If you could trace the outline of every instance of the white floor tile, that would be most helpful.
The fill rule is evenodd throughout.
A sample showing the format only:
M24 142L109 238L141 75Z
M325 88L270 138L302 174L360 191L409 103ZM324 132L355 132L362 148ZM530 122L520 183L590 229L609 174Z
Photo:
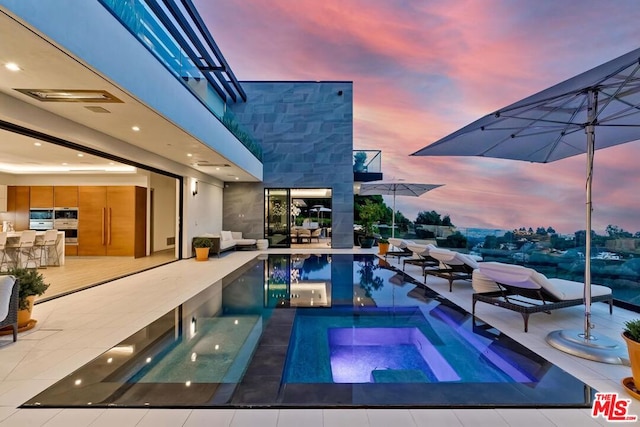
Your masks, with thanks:
M416 426L427 426L450 427L459 427L463 426L461 421L452 410L446 409L410 409L409 411L415 422Z
M463 426L476 427L493 427L510 426L507 422L497 411L492 409L483 410L457 409L452 410L461 422Z
M193 409L182 427L196 427L207 426L226 427L230 425L236 411L232 409Z
M278 410L264 409L256 409L252 410L246 410L236 411L231 421L230 427L254 427L258 426L263 427L276 427L278 422Z
M68 426L79 427L89 426L107 409L85 409L81 410L63 409L42 426L47 427L70 427Z
M323 418L323 413L322 409L285 409L279 410L279 414L277 424L278 427L323 427L324 423Z
M536 409L496 409L496 412L506 421L509 426L528 427L555 427L555 424L541 412Z
M91 427L131 427L136 426L147 413L148 409L124 409L108 408L98 416L91 425Z
M135 427L168 427L183 426L191 413L191 409L154 409L147 412L142 419Z
M7 418L0 422L0 427L42 426L62 410L60 409L38 409L40 410L26 411L17 411Z
M405 427L417 426L411 412L407 409L367 409L368 422L370 427L387 427L395 425Z
M344 427L365 426L369 426L369 423L366 409L324 409L323 411L324 427Z

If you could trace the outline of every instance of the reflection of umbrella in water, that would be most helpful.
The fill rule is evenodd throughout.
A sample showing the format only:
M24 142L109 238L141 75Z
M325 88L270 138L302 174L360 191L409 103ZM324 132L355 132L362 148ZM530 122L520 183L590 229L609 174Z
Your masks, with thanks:
M583 331L554 331L547 336L547 341L553 346L561 350L587 359L609 363L627 363L616 341L592 336L591 329L591 215L592 210L591 191L594 150L640 139L640 86L639 65L640 48L481 118L448 136L420 150L412 155L469 156L492 157L545 163L587 152L586 195L586 245L584 289L585 315ZM596 125L598 129L598 140L594 139Z
M362 195L393 195L392 220L392 238L395 237L395 203L396 195L401 196L409 196L418 197L425 193L443 185L414 183L406 182L403 180L395 180L385 181L376 181L366 182L361 184L359 194Z

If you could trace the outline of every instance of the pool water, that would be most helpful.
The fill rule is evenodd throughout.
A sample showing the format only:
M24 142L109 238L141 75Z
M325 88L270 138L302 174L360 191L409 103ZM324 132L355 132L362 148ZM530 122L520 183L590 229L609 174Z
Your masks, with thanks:
M373 255L324 254L320 255L271 255L251 262L178 307L25 403L23 407L257 407L588 407L596 391L483 322L474 323L470 314Z

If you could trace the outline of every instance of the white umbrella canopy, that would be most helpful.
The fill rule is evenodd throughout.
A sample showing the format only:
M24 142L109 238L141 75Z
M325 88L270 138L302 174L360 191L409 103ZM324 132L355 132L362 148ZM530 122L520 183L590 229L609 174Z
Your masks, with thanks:
M434 184L412 183L400 179L398 180L384 180L365 182L361 184L359 194L362 195L393 195L392 222L392 237L395 237L395 202L396 196L407 196L418 197L429 191L442 186L442 184Z
M583 153L587 153L586 192L586 233L584 294L585 306L584 330L580 333L557 331L551 333L547 338L550 344L562 350L588 359L610 363L622 363L626 361L611 353L618 350L615 343L591 335L591 276L590 272L591 232L591 191L594 151L600 149L640 139L640 48L615 59L483 117L455 132L412 154L416 156L480 156L546 163Z

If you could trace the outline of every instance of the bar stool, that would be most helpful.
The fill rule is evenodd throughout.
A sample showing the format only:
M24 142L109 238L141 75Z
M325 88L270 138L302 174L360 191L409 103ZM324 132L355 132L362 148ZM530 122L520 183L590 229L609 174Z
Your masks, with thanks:
M54 229L45 231L42 239L36 242L35 246L39 251L40 257L39 268L46 268L49 264L49 259L53 254L55 257L55 262L53 265L59 266L60 264L59 254L57 248L58 230Z
M35 257L34 245L36 237L36 230L26 230L21 232L19 241L14 245L6 245L5 250L9 249L13 256L14 260L14 267L22 267L29 268L29 262L32 261L34 265L34 268L37 268L37 263ZM22 263L23 256L27 257L25 264Z
M6 247L7 243L7 232L0 232L0 272L5 266L7 270L14 264L13 259L9 255Z

